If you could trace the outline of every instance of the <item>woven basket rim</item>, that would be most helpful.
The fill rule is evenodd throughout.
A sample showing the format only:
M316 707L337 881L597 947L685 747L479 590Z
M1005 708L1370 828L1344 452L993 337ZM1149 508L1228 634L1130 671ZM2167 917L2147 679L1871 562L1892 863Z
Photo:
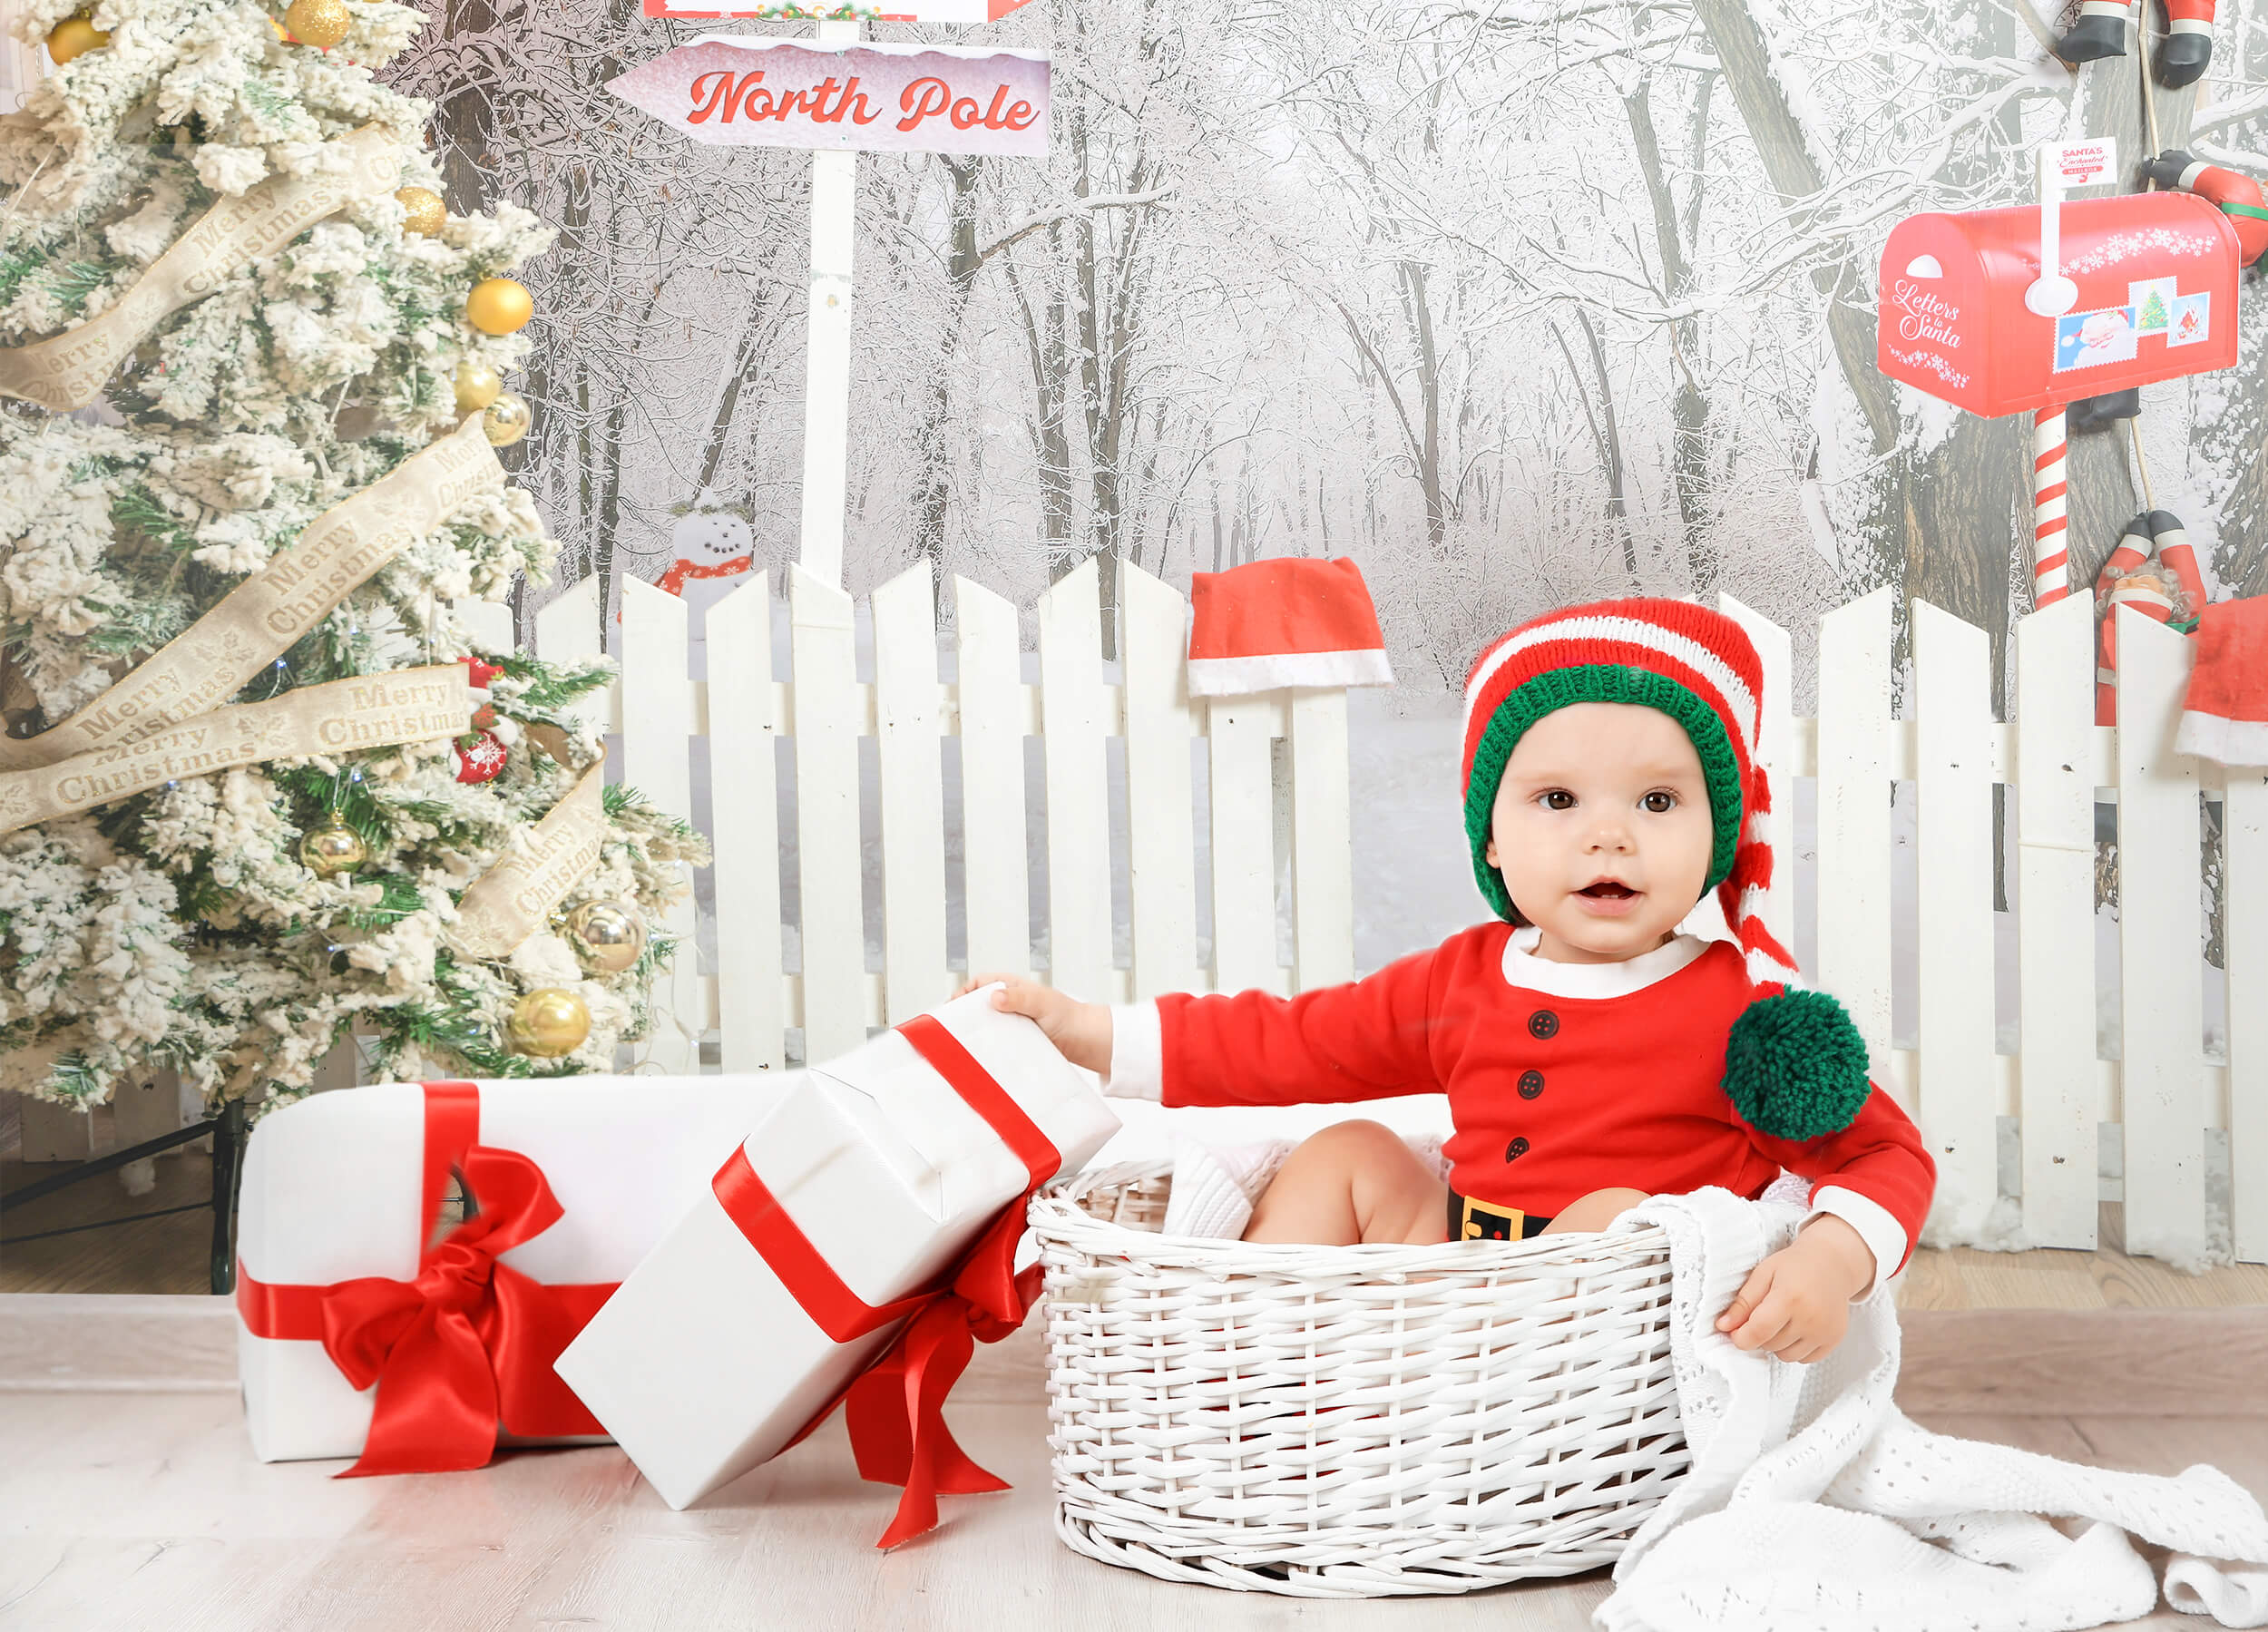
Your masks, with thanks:
M1299 1243L1255 1243L1216 1237L1172 1236L1100 1218L1079 1205L1083 1197L1098 1190L1167 1177L1174 1169L1170 1159L1112 1163L1058 1178L1037 1192L1030 1207L1030 1225L1041 1245L1051 1242L1084 1254L1233 1273L1238 1269L1261 1274L1315 1268L1316 1257L1328 1255L1345 1273L1392 1275L1406 1274L1490 1274L1513 1268L1558 1269L1608 1257L1667 1260L1669 1236L1658 1224L1622 1217L1604 1231L1541 1236L1520 1241L1465 1241L1413 1245L1380 1243L1337 1246Z

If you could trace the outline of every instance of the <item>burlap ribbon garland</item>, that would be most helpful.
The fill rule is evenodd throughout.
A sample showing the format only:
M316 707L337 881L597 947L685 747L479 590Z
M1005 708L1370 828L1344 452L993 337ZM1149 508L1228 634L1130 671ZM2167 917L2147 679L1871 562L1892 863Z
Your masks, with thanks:
M501 857L459 898L457 920L444 933L447 943L461 955L477 959L505 958L544 922L568 891L598 863L604 826L602 760L591 766L574 786L533 828L523 846Z
M105 311L64 333L25 347L0 348L0 392L64 412L92 404L119 363L166 317L210 293L248 263L280 250L301 231L361 197L394 190L398 184L401 154L394 138L377 126L365 126L326 145L344 152L348 162L306 177L277 177L216 204L150 266L129 291Z
M154 734L34 769L0 773L0 834L116 801L173 781L272 759L329 756L455 737L468 729L474 705L468 669L463 664L444 664L339 680L294 689L270 700L222 708Z
M505 477L477 414L378 481L317 518L292 544L151 658L55 727L29 739L0 739L0 773L48 765L143 737L215 709L313 628L410 543L438 528L449 513L474 494L502 486Z

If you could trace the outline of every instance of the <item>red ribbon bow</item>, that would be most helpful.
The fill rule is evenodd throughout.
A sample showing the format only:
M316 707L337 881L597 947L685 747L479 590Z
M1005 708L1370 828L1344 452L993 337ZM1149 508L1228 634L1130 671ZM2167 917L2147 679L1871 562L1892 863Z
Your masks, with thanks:
M843 1403L861 1477L904 1487L894 1518L876 1545L886 1549L935 1528L938 1493L980 1493L1010 1488L963 1452L942 1416L942 1404L973 1357L975 1342L996 1343L1020 1327L1040 1287L1039 1267L1016 1274L1012 1263L1031 1195L1061 1168L1061 1154L1026 1113L940 1021L924 1014L897 1028L912 1045L989 1124L1026 1167L1029 1183L1020 1197L999 1214L946 1284L882 1306L866 1305L844 1283L752 1169L743 1146L728 1157L711 1185L724 1210L810 1317L836 1344L848 1344L909 1315L913 1318L885 1353L823 1408L789 1443L800 1442Z
M340 1373L357 1392L376 1385L372 1421L361 1456L341 1477L470 1470L488 1464L501 1431L536 1437L603 1433L603 1429L554 1373L552 1363L614 1289L613 1284L545 1285L498 1262L499 1256L549 1229L564 1213L538 1165L519 1152L471 1143L478 1120L477 1090L470 1083L426 1083L425 1220L435 1221L451 1167L480 1210L425 1254L411 1282L374 1275L320 1286L259 1284L239 1268L238 1305L253 1336L319 1341Z

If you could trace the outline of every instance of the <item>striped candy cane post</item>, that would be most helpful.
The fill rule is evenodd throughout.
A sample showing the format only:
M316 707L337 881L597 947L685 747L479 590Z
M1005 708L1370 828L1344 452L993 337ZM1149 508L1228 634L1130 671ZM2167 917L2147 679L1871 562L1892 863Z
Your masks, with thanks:
M2036 609L2043 609L2069 595L2066 528L2067 461L2067 425L2063 404L2038 409L2035 425L2035 537L2033 553L2033 576Z

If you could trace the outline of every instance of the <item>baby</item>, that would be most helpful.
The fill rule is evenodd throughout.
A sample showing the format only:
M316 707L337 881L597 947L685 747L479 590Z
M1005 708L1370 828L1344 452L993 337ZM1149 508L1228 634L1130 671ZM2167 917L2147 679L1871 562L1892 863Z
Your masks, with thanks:
M1828 1354L1845 1334L1849 1306L1903 1266L1933 1195L1935 1168L1910 1119L1868 1080L1864 1042L1832 998L1792 987L1791 960L1750 913L1772 867L1760 821L1770 796L1755 757L1762 666L1736 622L1679 601L1626 600L1550 612L1501 637L1476 661L1465 684L1464 816L1477 880L1497 918L1357 981L1285 999L1256 991L1105 1008L1014 976L982 975L965 987L1004 980L994 1006L1033 1018L1069 1060L1105 1077L1108 1091L1187 1105L1337 1102L1439 1091L1450 1101L1447 1184L1379 1123L1340 1122L1291 1152L1256 1204L1246 1240L1424 1243L1600 1230L1647 1196L1721 1186L1753 1199L1786 1169L1821 1181L1794 1242L1759 1262L1716 1324L1739 1346L1807 1363ZM1713 887L1738 943L1677 934L1677 926Z

